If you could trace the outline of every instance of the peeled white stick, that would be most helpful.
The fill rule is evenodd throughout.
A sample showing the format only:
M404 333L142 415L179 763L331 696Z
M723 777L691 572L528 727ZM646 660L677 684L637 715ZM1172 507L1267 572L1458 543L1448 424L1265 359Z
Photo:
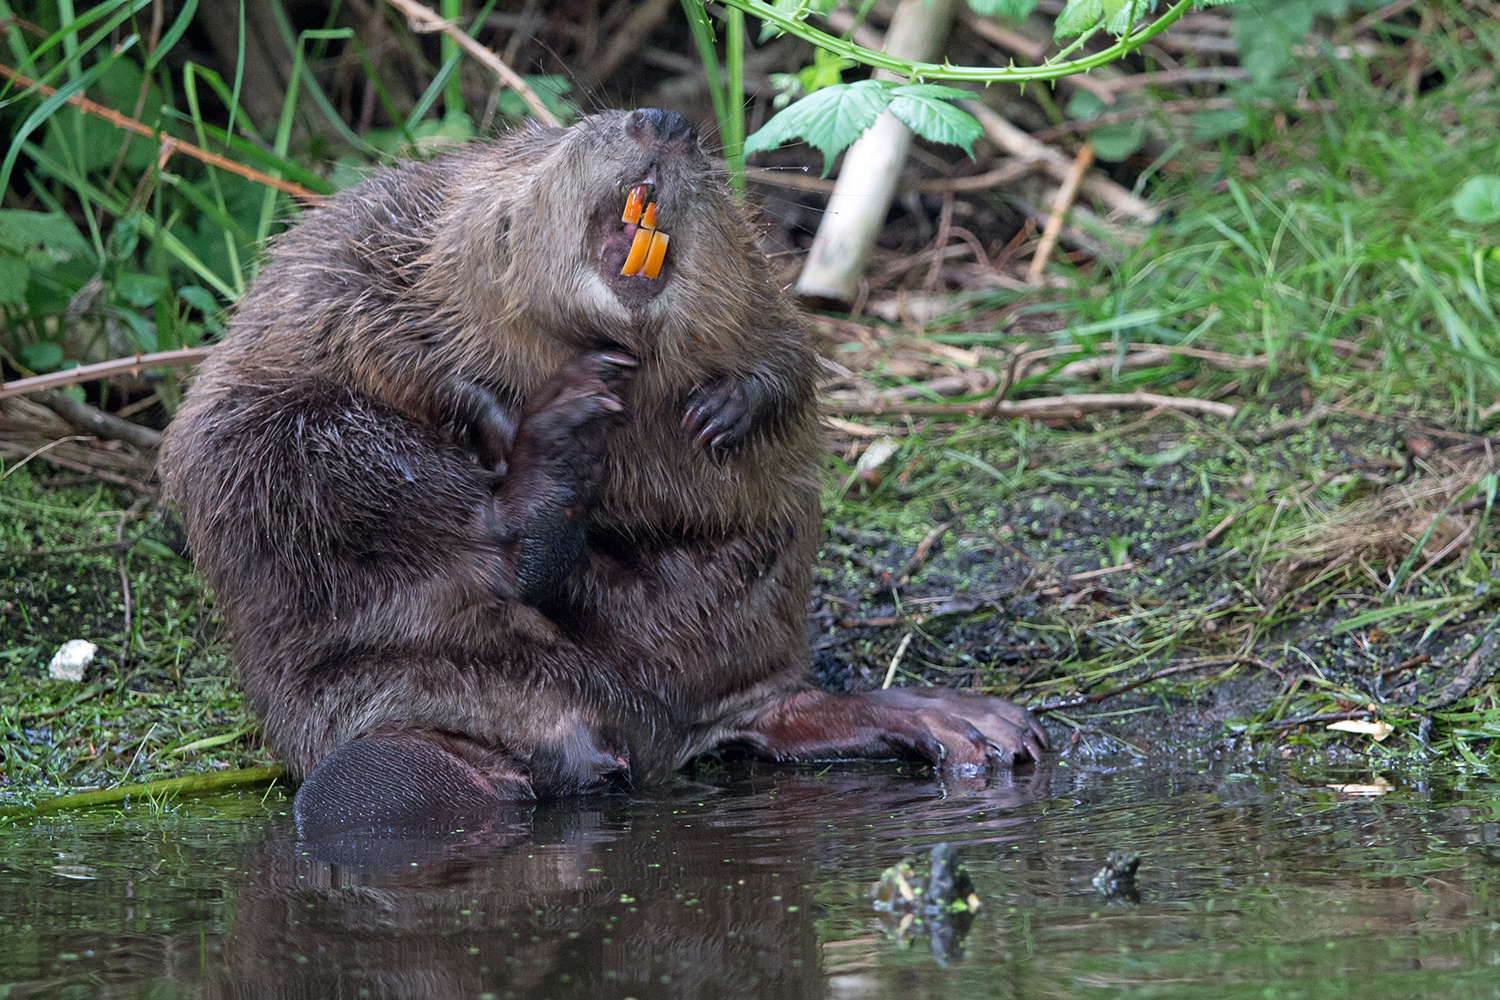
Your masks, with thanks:
M799 296L847 303L855 298L873 242L885 219L910 146L911 133L893 114L886 110L869 130L847 150L837 182L796 287ZM886 36L886 52L911 61L933 61L941 51L953 18L956 0L901 0ZM899 75L877 70L877 79L900 80Z

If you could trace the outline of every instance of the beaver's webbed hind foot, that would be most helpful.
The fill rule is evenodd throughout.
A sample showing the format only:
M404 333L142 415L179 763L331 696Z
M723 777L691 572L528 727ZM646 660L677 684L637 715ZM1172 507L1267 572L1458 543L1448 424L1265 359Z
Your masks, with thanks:
M403 837L439 836L459 829L475 829L495 820L505 805L534 799L530 781L520 766L508 766L505 761L475 747L475 753L460 755L466 748L447 745L458 741L455 737L394 729L354 739L336 748L316 766L303 782L293 801L293 814L300 841L323 842L358 836ZM472 763L466 756L480 758Z

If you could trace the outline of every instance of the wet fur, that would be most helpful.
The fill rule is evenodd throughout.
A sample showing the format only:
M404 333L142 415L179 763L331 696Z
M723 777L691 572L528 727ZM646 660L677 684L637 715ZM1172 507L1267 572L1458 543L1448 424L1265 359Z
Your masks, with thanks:
M404 164L341 195L279 239L223 345L205 366L171 431L162 469L187 523L194 552L232 628L236 658L270 741L302 775L335 747L386 723L414 723L478 737L526 765L536 785L594 784L595 774L566 774L577 747L600 742L626 754L636 779L658 778L713 743L725 717L774 690L802 683L808 569L818 521L811 357L799 319L784 303L735 204L699 166L684 163L679 186L661 185L660 226L672 234L675 280L637 316L618 303L590 261L587 206L623 202L620 184L635 166L605 151L636 152L612 114L567 130L528 128L428 163ZM609 428L589 530L598 539L544 611L496 593L490 503L494 477L465 431L463 386L516 411L582 350L615 345L637 357L624 418ZM754 380L776 398L738 455L726 457L699 446L680 424L690 393L729 376ZM526 477L511 457L506 476Z

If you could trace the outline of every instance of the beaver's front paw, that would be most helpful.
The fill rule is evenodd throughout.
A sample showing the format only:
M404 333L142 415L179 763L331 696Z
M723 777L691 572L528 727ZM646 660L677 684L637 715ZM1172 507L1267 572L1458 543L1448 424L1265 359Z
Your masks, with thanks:
M682 427L695 438L696 445L715 452L735 455L742 449L754 425L756 416L765 403L766 391L756 379L726 377L691 390L681 421Z
M891 713L892 729L908 737L911 748L946 773L963 776L979 775L996 766L1006 769L1023 760L1039 761L1048 743L1043 729L1027 710L1002 699L941 688L900 688L871 692L862 696Z

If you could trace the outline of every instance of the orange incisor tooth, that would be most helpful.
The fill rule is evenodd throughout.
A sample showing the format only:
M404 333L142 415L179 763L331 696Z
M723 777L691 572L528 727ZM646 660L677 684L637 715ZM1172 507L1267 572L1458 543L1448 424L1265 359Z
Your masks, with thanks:
M628 224L636 224L641 218L647 193L647 185L636 185L630 189L621 222Z
M639 228L634 236L633 241L621 271L621 275L630 276L640 273L643 263L647 260L648 249L652 242L653 231L645 228Z
M649 229L657 229L656 214L656 203L652 202L645 207L644 213L640 220L640 225Z
M659 276L670 238L664 232L656 231L652 236L648 252L642 272L648 279L655 279Z

